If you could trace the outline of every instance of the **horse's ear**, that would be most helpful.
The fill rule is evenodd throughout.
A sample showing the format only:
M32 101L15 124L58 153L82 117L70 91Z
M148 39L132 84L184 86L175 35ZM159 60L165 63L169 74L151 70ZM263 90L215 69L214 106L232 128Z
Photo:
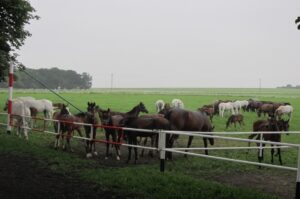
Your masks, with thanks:
M110 112L110 108L109 109L108 107L107 112Z
M90 102L87 102L87 105L90 106Z

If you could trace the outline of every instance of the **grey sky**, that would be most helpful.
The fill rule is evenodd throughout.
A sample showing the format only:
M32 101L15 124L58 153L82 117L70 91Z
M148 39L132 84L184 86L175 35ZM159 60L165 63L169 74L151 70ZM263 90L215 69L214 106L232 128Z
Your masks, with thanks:
M114 74L114 87L257 87L261 77L263 87L274 87L290 83L294 85L300 84L300 32L293 21L300 15L300 0L285 1L281 0L186 0L30 0L41 19L30 24L27 28L33 34L21 49L19 59L27 66L33 68L43 68L58 67L64 69L72 69L80 72L87 72L93 76L93 87L110 87L110 73Z

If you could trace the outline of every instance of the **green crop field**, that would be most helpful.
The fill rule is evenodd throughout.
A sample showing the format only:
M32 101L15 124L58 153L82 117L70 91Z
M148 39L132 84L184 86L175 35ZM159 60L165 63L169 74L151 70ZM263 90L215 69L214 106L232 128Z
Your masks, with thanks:
M159 171L159 159L146 160L152 158L148 157L141 158L141 162L136 165L131 164L125 165L126 155L118 162L112 158L105 162L103 144L98 144L99 156L91 160L85 159L82 143L77 140L71 141L76 151L72 153L53 150L54 136L38 133L30 133L28 143L14 135L5 135L5 128L1 128L3 132L0 136L0 153L9 153L27 156L31 155L39 159L43 164L54 160L60 163L49 167L56 172L65 172L76 173L81 179L96 183L104 189L122 193L130 198L293 198L295 188L296 172L276 169L266 168L259 169L255 166L193 157L184 158L180 155L176 155L173 161L167 161L166 171L163 175ZM300 89L215 89L179 88L177 89L101 89L65 91L60 91L60 95L85 112L87 102L92 101L104 109L109 108L113 110L125 112L129 110L140 102L144 103L150 113L155 113L155 101L159 99L169 102L174 98L180 98L184 103L186 109L195 110L205 104L210 104L219 99L227 100L243 100L252 98L277 102L289 102L295 108L290 125L290 131L300 131ZM244 112L245 126L235 128L232 126L226 130L225 124L229 114L222 118L215 116L213 122L216 132L228 131L233 132L252 132L252 123L259 118L254 112ZM257 161L257 151L253 150L248 153L244 150L209 151L210 155L219 156L251 161ZM15 90L14 97L25 96L30 96L40 99L48 99L54 102L63 102L60 98L44 90ZM282 157L284 166L297 167L297 149L282 149ZM248 143L219 140L215 140L215 146L247 146ZM295 143L300 143L300 134L284 135L282 137L282 142ZM0 107L4 107L7 96L7 90L0 90ZM204 145L201 138L195 138L191 147L200 147ZM185 146L188 138L181 136L175 146ZM270 150L266 149L264 163L270 163ZM98 137L103 138L103 131L97 130ZM71 112L76 113L76 109L70 106ZM6 117L2 116L0 121L4 123ZM279 164L277 156L273 164ZM248 135L237 136L245 139Z

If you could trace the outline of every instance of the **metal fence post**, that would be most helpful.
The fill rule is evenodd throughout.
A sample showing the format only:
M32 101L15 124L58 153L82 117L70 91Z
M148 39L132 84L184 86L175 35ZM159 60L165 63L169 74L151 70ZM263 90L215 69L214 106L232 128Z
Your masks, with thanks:
M297 172L296 187L296 194L295 198L298 199L300 199L300 147L298 147L298 168Z
M166 154L165 150L166 138L166 133L161 130L157 131L159 132L158 136L159 136L158 144L158 148L160 153L160 171L163 172L164 172L165 168L165 152Z
M264 134L260 133L260 142L259 151L259 155L260 161L262 159L263 155L263 146L261 145L263 145L261 141L263 141L263 135Z

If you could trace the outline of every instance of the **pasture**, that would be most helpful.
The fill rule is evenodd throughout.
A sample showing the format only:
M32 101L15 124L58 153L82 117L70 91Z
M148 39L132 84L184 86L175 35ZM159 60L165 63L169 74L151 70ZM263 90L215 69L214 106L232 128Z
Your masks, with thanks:
M125 163L126 159L124 155L119 162L112 157L104 161L104 144L97 144L99 156L91 160L85 159L83 146L81 142L76 140L71 141L76 152L72 153L53 150L54 136L34 132L29 134L29 143L12 135L5 135L5 128L1 128L3 132L0 136L0 153L17 155L21 157L26 156L32 156L39 160L42 165L48 165L51 170L60 173L75 173L77 177L87 182L96 184L104 191L111 191L113 195L119 193L128 198L293 198L295 189L296 172L267 168L258 169L257 166L191 157L185 158L181 155L175 155L174 160L167 162L165 174L160 174L159 169L159 162L157 158L144 157L139 159L137 165ZM300 90L292 89L163 89L116 89L112 90L106 89L93 89L85 91L61 91L61 95L82 110L85 111L87 102L91 101L96 102L102 109L110 108L114 110L125 112L140 102L144 103L150 113L155 113L155 101L159 99L169 102L174 98L178 98L183 101L186 109L194 110L206 104L210 104L219 99L226 100L242 100L252 98L277 102L289 102L295 108L290 125L290 131L299 131L300 115ZM251 161L257 161L257 151L253 150L248 153L244 150L228 150L224 151L210 151L209 154ZM16 90L13 97L24 96L31 96L37 99L48 99L54 102L63 102L56 96L42 90ZM247 132L252 131L252 123L258 119L256 113L250 112L243 113L245 126L231 126L226 131L240 131ZM284 166L297 167L297 151L293 149L282 149L282 157ZM213 117L214 132L224 132L229 114L227 113L224 118L217 116ZM215 140L215 146L247 146L247 143L219 140ZM296 133L282 136L282 142L299 143L300 137ZM6 90L1 90L0 95L0 107L4 106L7 96ZM175 146L186 146L187 137L181 136ZM203 141L199 138L195 138L191 146L203 147ZM270 150L266 149L264 162L270 163ZM103 131L98 130L97 137L103 137ZM70 106L70 111L76 114L77 110ZM274 164L279 164L276 156ZM126 154L127 148L123 147L123 150ZM1 121L5 121L5 117L1 117ZM246 135L236 137L246 138Z

